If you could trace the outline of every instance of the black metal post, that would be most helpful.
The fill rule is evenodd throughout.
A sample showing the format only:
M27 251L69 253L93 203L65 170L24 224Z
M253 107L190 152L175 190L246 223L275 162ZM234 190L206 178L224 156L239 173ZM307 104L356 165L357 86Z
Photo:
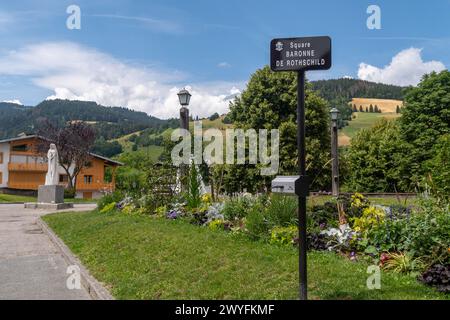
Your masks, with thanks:
M307 300L307 250L306 227L306 196L298 196L298 217L299 239L299 292L300 300ZM297 138L298 154L299 176L306 176L305 160L306 156L305 143L305 75L304 71L299 71L297 77Z
M332 165L332 195L336 197L340 196L339 195L339 170L338 139L338 133L337 122L336 120L332 120L331 125L331 135L332 135L331 139L332 149L331 147Z
M186 107L182 106L180 109L180 125L181 129L189 130L189 111ZM181 191L185 191L186 187L186 183L188 170L189 166L188 164L183 164L183 162L180 166L180 181ZM183 155L184 157L187 155Z

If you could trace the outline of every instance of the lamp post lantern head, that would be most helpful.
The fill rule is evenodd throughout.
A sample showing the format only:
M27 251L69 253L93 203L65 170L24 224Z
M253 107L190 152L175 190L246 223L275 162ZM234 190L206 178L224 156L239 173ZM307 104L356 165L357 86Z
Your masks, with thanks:
M190 101L191 95L187 90L183 88L177 95L178 95L180 104L183 106L188 106Z
M332 108L330 111L332 121L336 121L338 118L339 113L340 113L338 109L336 108Z

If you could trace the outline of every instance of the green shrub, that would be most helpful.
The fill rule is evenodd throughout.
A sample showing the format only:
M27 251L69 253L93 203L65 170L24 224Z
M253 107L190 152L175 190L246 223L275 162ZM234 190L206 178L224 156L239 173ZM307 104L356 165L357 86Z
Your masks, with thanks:
M68 199L72 199L76 197L75 196L76 192L74 188L66 188L68 189L64 189L64 198Z
M292 245L296 243L295 239L296 240L298 236L298 230L297 226L293 225L285 227L275 227L271 229L271 233L270 242L271 244L290 245Z
M432 201L426 201L421 204L420 209L412 214L409 220L405 220L405 240L403 245L404 249L414 257L421 257L429 265L436 263L450 263L450 214L448 206L441 206Z
M346 187L350 190L361 192L402 192L411 191L411 177L410 173L411 167L416 163L410 163L407 159L408 153L407 144L403 139L398 125L398 121L390 121L383 118L378 121L370 128L360 130L352 139L351 145L346 152L349 166L346 181Z
M138 197L144 188L145 184L145 173L138 169L130 167L124 166L125 167L120 167L117 171L116 181L117 189L125 191L130 195L134 197Z
M107 205L113 202L119 203L123 198L124 196L121 191L116 191L112 193L109 193L105 195L97 201L97 207L100 211Z
M187 207L191 209L197 208L201 205L202 201L201 202L200 188L199 173L197 169L195 163L194 165L193 161L190 167L187 186L187 191L185 197L187 203Z
M226 220L232 221L236 219L241 219L246 217L248 213L255 204L256 201L253 198L245 196L231 198L225 201L223 210L222 212Z
M426 182L428 186L430 186L432 194L441 199L448 202L450 195L450 134L446 134L441 137L433 148L434 152L434 157L426 162L424 165L427 171L426 176Z
M373 207L368 207L363 210L361 217L352 218L353 226L354 231L358 232L364 235L377 225L381 225L384 222L385 214L383 210Z
M113 202L103 207L100 211L100 213L108 213L112 211L116 208L116 202Z
M327 201L322 205L315 205L311 207L308 211L307 216L307 227L308 231L323 229L330 227L338 227L338 223L339 219L338 215L336 202Z
M450 263L450 215L448 207L440 205L430 200L423 203L417 208L409 214L398 216L387 216L378 223L371 218L374 223L371 227L366 229L366 231L358 241L358 248L362 251L371 251L372 253L391 252L403 252L413 260L419 259L425 266L429 266L435 263Z
M137 207L133 204L128 204L123 207L121 212L124 214L128 215L137 216L144 215L148 215L149 213L146 208L142 207Z
M250 237L255 240L268 238L269 225L265 216L265 209L261 204L257 204L250 209L246 218L245 222L245 226Z
M163 201L167 198L156 193L147 193L138 198L133 201L137 207L143 211L147 212L149 214L154 214L156 210L158 207L166 205L165 201Z
M271 196L271 199L266 211L266 216L268 223L272 226L289 226L297 223L297 213L298 203L296 197L286 196L275 194Z
M215 231L218 230L224 230L224 227L225 225L223 220L213 220L208 224L208 228Z
M162 205L164 206L160 206L155 209L153 213L158 217L165 217L168 210L166 205Z
M404 248L403 244L405 240L405 224L406 220L386 219L383 224L378 224L373 226L373 228L369 230L364 238L359 241L358 245L360 250L363 251L369 246L374 248L378 252L400 251Z

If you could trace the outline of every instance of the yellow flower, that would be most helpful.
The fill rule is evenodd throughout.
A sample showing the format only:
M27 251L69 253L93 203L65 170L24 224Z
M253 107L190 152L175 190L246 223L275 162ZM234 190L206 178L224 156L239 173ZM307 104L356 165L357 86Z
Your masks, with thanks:
M204 203L211 203L212 199L212 198L211 194L207 193L203 194L205 195L202 195L201 201Z

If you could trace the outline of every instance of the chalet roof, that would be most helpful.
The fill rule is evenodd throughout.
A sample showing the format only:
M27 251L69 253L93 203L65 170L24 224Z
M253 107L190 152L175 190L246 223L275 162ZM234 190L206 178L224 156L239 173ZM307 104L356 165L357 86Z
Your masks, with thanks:
M2 140L0 140L0 143L4 143L17 141L22 140L33 138L43 138L37 135L21 135L13 138L10 138Z
M5 143L23 140L34 138L46 140L46 138L38 135L22 135L17 137L1 140L0 139L0 144L3 143ZM94 157L102 160L111 164L113 164L120 165L120 166L124 165L123 163L97 154L90 152L89 154Z

